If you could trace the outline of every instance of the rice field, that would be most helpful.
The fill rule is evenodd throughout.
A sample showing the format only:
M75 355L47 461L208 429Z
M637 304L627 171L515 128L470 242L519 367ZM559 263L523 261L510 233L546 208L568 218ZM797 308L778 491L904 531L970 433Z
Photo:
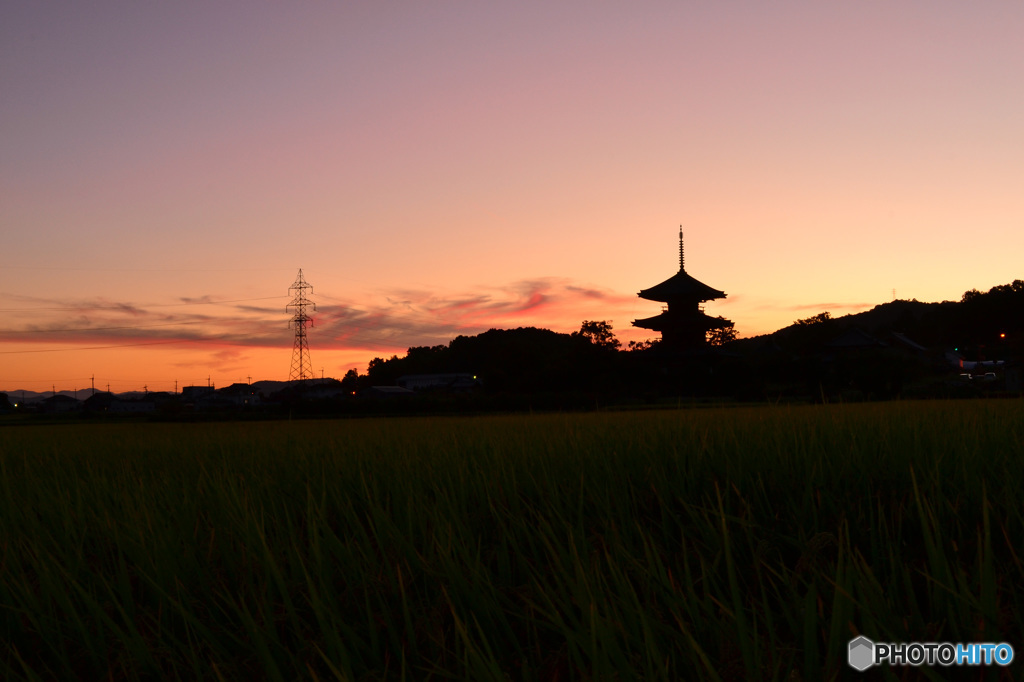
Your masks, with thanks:
M15 680L819 680L860 678L846 663L847 642L861 633L877 641L1007 641L1020 649L1024 613L1024 402L980 400L604 413L201 424L0 425L0 676ZM880 668L872 679L944 679L952 670ZM1012 669L972 670L973 678L1011 679Z

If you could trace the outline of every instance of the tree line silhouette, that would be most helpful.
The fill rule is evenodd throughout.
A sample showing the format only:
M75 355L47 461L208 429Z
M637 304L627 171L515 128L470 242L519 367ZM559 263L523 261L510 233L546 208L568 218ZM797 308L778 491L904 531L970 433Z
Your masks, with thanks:
M698 400L733 401L817 401L1020 394L1024 346L1024 281L1019 280L982 292L972 288L956 302L927 303L914 300L895 300L861 313L834 317L827 311L799 320L771 334L737 340L732 325L721 327L731 334L710 335L704 347L680 349L654 339L621 345L609 320L585 320L578 331L566 334L539 328L492 329L474 336L459 335L447 344L410 347L404 356L371 359L365 375L351 369L340 381L295 382L263 399L250 412L302 414L543 409L587 409ZM473 377L471 381L412 391L374 391L417 375ZM0 393L0 410L10 410L10 402ZM250 390L244 384L224 389Z
M446 345L411 347L404 357L373 358L365 375L350 371L343 382L357 392L371 386L395 384L404 375L467 373L482 377L477 397L528 396L547 399L533 402L561 406L649 402L681 397L747 400L800 399L882 399L900 396L974 395L983 390L962 385L955 359L1001 361L1001 371L1019 373L1024 335L1024 282L1018 280L983 292L971 289L957 302L926 303L915 300L896 300L862 313L834 317L827 311L800 320L772 334L736 340L734 326L724 326L725 335L710 335L705 347L682 351L663 348L658 339L621 345L609 321L585 320L577 332L566 334L538 328L492 329L475 336L458 336Z

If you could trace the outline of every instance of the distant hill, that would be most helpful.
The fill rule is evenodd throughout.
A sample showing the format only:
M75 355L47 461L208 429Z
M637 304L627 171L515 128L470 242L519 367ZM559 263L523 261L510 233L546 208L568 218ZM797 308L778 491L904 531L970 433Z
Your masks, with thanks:
M48 391L38 392L34 391L17 389L5 391L7 392L10 403L23 403L30 404L42 401L55 395L53 391ZM72 398L76 398L77 393L77 400L84 400L90 396L92 392L90 388L84 388L77 391L71 390L64 390L56 391L56 395Z
M798 351L813 342L836 336L854 328L881 339L897 332L919 344L938 350L948 347L968 356L994 353L1019 357L1024 339L1024 281L1016 280L1011 284L996 286L987 292L967 291L958 302L948 301L929 303L912 300L899 300L879 305L868 311L833 318L825 312L801 320L770 334L738 340L729 345L730 350L740 352L768 343Z

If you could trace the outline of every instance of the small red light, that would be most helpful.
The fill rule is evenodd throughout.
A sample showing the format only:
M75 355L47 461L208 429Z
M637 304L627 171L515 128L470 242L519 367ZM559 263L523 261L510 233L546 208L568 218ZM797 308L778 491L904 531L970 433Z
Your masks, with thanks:
M1006 334L1005 333L1001 333L1000 336L1000 338L1005 338L1006 336Z

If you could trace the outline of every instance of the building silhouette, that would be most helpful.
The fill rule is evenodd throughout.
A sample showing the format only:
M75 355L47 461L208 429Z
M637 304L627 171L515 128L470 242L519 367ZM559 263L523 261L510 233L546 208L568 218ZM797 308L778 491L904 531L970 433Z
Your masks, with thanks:
M664 303L660 315L633 321L633 326L660 332L662 336L661 346L667 350L680 350L701 348L707 345L709 337L714 331L733 327L733 323L720 317L712 317L706 314L701 304L707 301L724 298L726 294L699 281L685 271L683 232L679 231L679 271L668 279L654 286L639 292L638 296L645 299Z

